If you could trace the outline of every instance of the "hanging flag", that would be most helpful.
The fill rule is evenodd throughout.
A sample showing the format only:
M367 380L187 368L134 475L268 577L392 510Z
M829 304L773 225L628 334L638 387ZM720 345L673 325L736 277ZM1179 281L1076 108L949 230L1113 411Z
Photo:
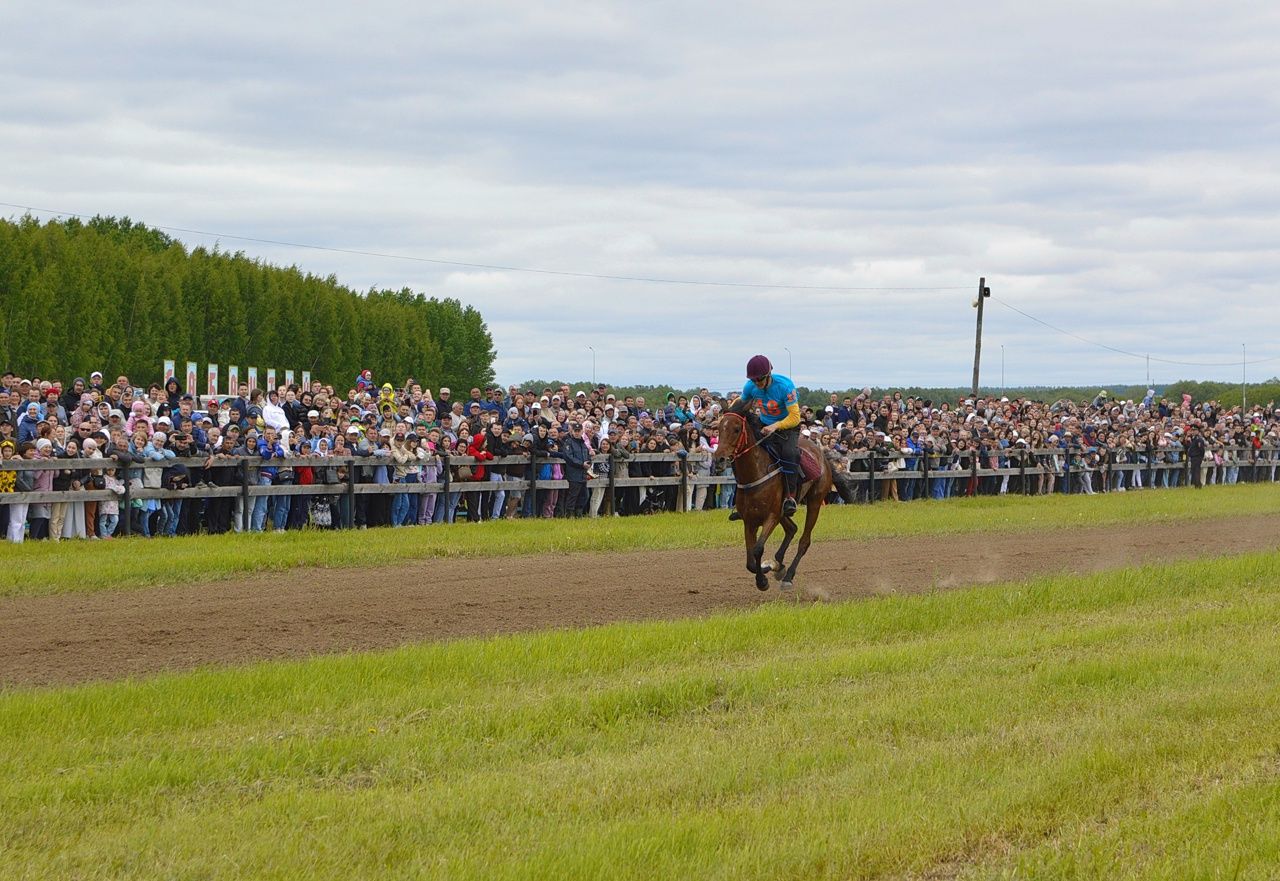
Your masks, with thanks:
M199 394L198 387L198 363L191 360L186 363L186 393L194 397Z
M219 366L216 364L209 364L207 368L207 394L209 398L216 398L218 394Z
M247 368L248 384L251 390L259 388L258 383L258 369L254 366L250 366Z
M302 386L304 391L309 391L311 386L311 371L302 371Z
M176 360L167 359L163 361L163 375L162 384L167 385L168 380L172 378L176 375Z
M240 394L239 381L239 370L238 366L232 365L228 367L228 395L234 398Z
M295 379L295 371L286 368L285 373L285 382L286 386L290 386L294 385Z
M274 390L277 388L276 379L276 371L273 367L266 370L266 386L268 390Z

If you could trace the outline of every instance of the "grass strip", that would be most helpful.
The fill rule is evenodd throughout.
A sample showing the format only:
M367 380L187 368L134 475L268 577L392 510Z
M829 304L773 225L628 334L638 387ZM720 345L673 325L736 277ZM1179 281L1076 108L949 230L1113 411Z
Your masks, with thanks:
M411 647L395 651L170 675L144 681L0 694L0 873L9 877L340 878L1069 878L1276 877L1280 812L1280 653L1280 552L863 602L805 607L782 604L697 621L657 622Z
M654 550L740 546L742 525L729 522L725 511L592 520L520 520L358 531L306 530L286 533L239 534L102 542L28 542L0 550L0 597L143 587L187 582L193 572L203 580L308 566L355 567L440 557L473 558L546 553ZM1067 527L1181 521L1227 516L1280 513L1280 484L1251 484L1186 491L1035 497L1008 496L905 503L826 507L815 533L815 541L976 532L1026 532Z

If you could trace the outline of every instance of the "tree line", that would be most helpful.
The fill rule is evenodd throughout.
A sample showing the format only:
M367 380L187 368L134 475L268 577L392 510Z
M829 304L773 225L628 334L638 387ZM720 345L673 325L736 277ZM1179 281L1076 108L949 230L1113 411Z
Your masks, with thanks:
M225 383L226 365L256 365L263 377L267 368L302 370L341 389L350 388L360 370L372 369L376 381L400 385L411 375L429 386L468 387L493 383L493 341L480 312L454 299L428 298L409 289L354 291L331 276L322 278L291 267L274 266L237 252L197 247L190 250L163 232L122 217L39 221L29 216L0 223L0 364L23 375L67 379L99 369L110 377L122 372L138 382L161 378L163 358L176 359L180 377L186 360L203 365L220 364Z

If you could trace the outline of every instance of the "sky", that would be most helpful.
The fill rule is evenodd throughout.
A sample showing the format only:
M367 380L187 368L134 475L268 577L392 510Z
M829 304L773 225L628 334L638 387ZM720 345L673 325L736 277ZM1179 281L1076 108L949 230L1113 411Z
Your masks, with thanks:
M376 286L458 298L482 311L495 341L497 378L505 384L535 378L733 388L756 351L808 387L966 386L971 379L977 279L987 278L982 386L1019 385L1137 383L1161 384L1184 378L1238 380L1280 375L1280 4L1163 2L989 3L539 3L49 3L0 5L0 202L52 212L125 216L169 230L189 246L217 244L366 289ZM432 261L548 270L580 276L488 269Z

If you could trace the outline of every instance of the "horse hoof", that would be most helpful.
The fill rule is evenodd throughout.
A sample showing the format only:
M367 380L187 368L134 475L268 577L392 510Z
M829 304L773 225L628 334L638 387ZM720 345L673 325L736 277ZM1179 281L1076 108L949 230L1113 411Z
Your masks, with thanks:
M766 591L769 589L769 585L768 581L764 579L761 579L756 582L756 586L758 590L762 591Z
M763 574L771 572L774 568L774 564L770 562L762 562L760 566L760 572Z
M786 578L786 569L780 563L773 572L775 579L782 581Z
M781 591L786 592L792 590L794 585L791 581L784 580L780 582L779 587Z

